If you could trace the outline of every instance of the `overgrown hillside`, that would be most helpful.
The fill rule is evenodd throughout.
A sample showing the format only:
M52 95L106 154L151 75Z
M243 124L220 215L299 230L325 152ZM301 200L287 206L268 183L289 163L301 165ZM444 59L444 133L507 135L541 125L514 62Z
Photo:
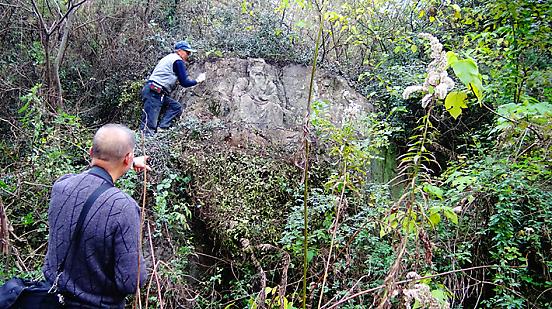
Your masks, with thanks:
M1 282L14 276L40 278L47 241L47 209L52 182L66 173L76 173L87 169L92 135L100 125L117 121L137 130L142 106L139 90L159 59L171 51L174 41L186 39L198 50L188 64L191 74L208 71L206 85L180 91L176 97L189 106L176 126L151 138L138 137L136 153L152 156L145 191L143 175L130 172L116 184L141 203L145 195L144 251L150 276L141 294L141 308L552 308L552 68L551 1L324 1L320 0L226 1L109 1L8 0L0 4L0 163Z

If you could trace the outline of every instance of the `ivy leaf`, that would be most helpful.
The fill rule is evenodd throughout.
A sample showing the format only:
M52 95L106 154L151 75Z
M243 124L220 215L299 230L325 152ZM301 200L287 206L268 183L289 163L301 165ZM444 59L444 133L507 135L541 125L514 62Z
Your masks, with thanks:
M431 291L432 296L439 301L440 304L444 304L448 299L445 292L441 289L436 289Z
M445 99L445 107L446 109L451 115L454 119L457 119L458 117L462 112L462 108L467 108L465 101L467 97L466 93L462 92L450 92Z

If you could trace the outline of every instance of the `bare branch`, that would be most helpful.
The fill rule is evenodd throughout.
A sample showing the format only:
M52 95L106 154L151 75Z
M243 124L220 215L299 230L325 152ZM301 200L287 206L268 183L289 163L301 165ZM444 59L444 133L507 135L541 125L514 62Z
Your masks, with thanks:
M477 269L490 268L497 265L485 265L483 266L478 266L467 268L449 271L437 274L422 277L418 278L399 281L395 282L395 284L401 284L414 282L423 280L424 279L428 279L447 275L460 272L464 272ZM330 309L337 308L339 305L344 303L359 296L367 294L385 288L385 284L380 285L380 286L359 292L350 296L344 298L328 307L326 308L327 304L321 307L322 308Z

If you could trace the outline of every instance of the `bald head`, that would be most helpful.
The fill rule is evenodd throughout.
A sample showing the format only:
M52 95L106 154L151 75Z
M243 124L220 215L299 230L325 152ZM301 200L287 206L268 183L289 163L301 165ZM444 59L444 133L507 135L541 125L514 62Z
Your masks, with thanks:
M128 153L133 151L135 144L135 139L134 132L129 129L125 126L117 124L108 124L101 127L94 136L93 140L92 153L91 151L92 158L112 162L122 160Z

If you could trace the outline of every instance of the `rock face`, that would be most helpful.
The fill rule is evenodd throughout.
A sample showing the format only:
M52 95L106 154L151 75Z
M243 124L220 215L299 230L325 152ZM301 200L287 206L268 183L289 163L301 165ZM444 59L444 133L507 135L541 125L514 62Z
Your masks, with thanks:
M193 79L201 72L206 72L207 80L194 88L180 89L174 97L187 106L182 117L194 115L202 119L219 119L231 127L250 132L255 132L271 142L283 143L296 141L301 131L301 127L304 121L308 96L311 68L300 65L291 65L281 66L269 64L262 59L250 59L224 58L190 66L188 71ZM354 91L343 78L318 70L315 79L313 100L322 100L329 103L332 120L336 123L340 123L347 112L368 111L372 110L372 105L362 96Z

